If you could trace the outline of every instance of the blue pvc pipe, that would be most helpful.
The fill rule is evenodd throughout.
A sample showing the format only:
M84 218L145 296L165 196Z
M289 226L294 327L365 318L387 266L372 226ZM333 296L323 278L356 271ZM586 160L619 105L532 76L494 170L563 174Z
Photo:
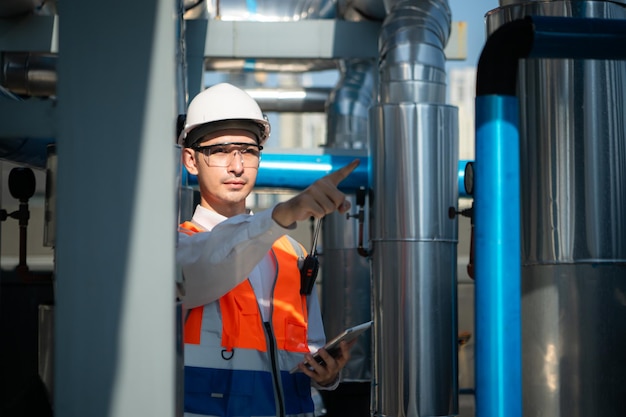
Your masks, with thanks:
M339 188L345 191L354 191L361 187L368 187L369 183L370 162L368 157L334 153L314 154L275 154L263 152L256 185L260 187L295 189L299 190L304 189L320 178L350 163L355 159L360 159L360 164L350 175L339 184Z
M484 95L476 97L476 159L474 164L475 266L476 378L476 415L482 417L522 417L521 335L521 299L520 295L521 269L520 240L521 236L520 211L520 183L518 99L513 96Z
M338 185L343 192L352 192L357 190L361 187L369 188L371 183L370 160L364 153L360 155L350 155L342 151L328 149L328 153L320 154L308 154L302 153L294 154L263 152L256 184L256 188L267 188L303 190L318 179L348 164L355 159L359 159L360 163L353 173ZM464 179L466 164L471 161L461 160L458 164L458 183L459 197L469 197L465 189ZM191 186L197 185L197 178L185 172L184 183Z

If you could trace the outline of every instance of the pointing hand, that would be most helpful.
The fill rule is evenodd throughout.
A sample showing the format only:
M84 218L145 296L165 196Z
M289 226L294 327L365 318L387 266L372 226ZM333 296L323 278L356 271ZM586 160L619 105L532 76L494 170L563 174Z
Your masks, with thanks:
M320 218L336 210L342 213L347 212L351 206L345 195L337 187L339 183L349 176L360 163L357 158L349 164L317 180L307 188L297 195L285 202L278 204L274 209L272 216L274 220L282 226L287 227L298 221L302 221L313 217Z

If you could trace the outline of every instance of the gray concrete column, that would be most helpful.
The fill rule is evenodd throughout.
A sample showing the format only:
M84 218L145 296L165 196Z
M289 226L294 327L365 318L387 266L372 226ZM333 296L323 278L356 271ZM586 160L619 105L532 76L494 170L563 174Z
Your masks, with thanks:
M55 417L148 416L173 416L175 412L175 330L174 257L176 219L175 206L175 127L176 111L175 80L176 0L138 1L114 0L101 4L76 0L59 1L58 166L58 228L56 253L57 273L55 348Z

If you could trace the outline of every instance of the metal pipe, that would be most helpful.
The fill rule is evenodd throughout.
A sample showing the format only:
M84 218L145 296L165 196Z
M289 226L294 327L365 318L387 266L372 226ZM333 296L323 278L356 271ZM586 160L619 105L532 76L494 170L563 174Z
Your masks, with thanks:
M15 94L29 96L47 97L56 95L57 71L57 58L56 54L44 53L39 53L5 52L2 56L2 71L0 74L0 84L8 90Z
M323 113L326 111L325 106L331 91L331 88L248 88L244 90L255 99L264 112L318 112Z
M322 312L326 334L338 334L346 328L371 320L371 271L369 259L359 254L359 247L363 248L363 241L369 237L365 216L347 217L339 213L332 213L325 218L322 233L323 243L321 297ZM354 59L340 62L341 77L329 97L327 105L327 149L353 150L368 153L368 110L375 100L376 70L376 60L366 60ZM351 384L342 386L362 393L361 397L355 396L352 401L355 408L369 409L369 399L371 388L371 334L369 330L365 335L361 336L351 350L351 358L342 372L342 384ZM337 399L328 401L328 414L338 414L331 406L344 401L342 389L322 393L326 398ZM352 205L352 213L369 211L367 205L351 192L348 197ZM338 310L336 305L342 305L344 309ZM364 183L364 191L368 189Z
M451 16L447 1L401 1L394 2L382 25L379 41L379 89L376 103L370 110L370 130L372 161L373 218L372 223L372 273L374 361L372 389L372 416L450 416L458 414L457 349L457 219L447 217L450 207L457 207L458 123L457 108L445 104L445 56L443 51L450 32Z

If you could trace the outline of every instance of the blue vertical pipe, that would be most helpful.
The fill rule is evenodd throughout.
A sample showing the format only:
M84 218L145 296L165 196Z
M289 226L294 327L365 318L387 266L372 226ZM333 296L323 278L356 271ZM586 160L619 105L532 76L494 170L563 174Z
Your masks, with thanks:
M520 294L521 272L520 241L521 234L520 213L520 184L518 98L513 96L485 95L476 97L476 153L474 177L475 250L476 378L476 416L481 417L522 417L521 361L521 305Z

